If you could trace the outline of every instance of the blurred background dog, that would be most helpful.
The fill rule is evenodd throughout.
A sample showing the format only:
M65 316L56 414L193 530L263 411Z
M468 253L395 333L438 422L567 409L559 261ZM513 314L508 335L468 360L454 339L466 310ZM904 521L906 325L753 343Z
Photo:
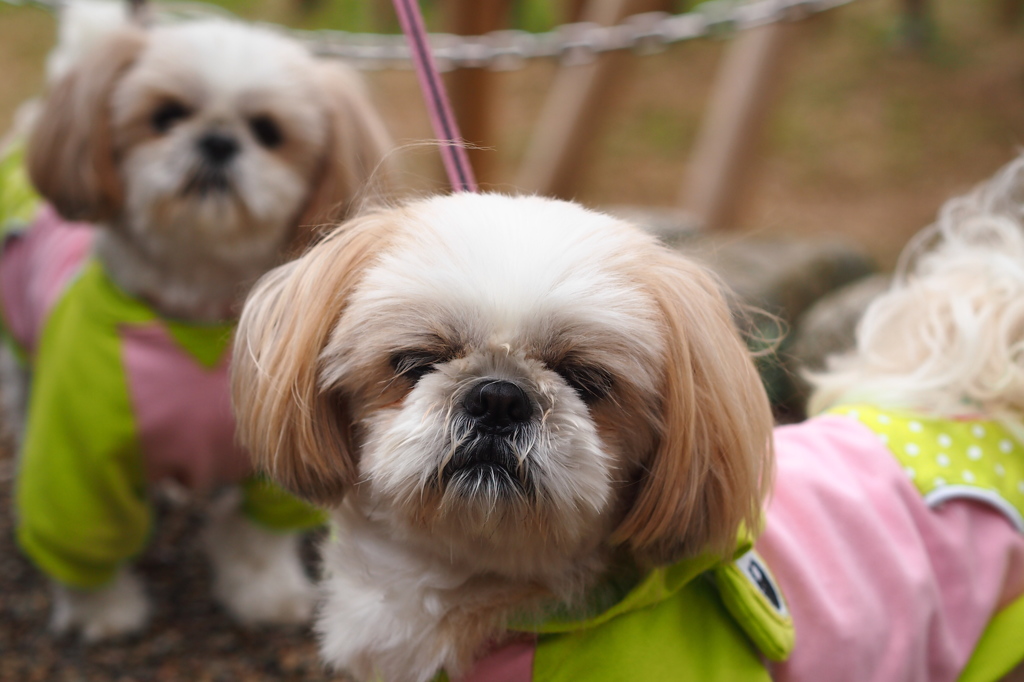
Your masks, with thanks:
M247 454L234 444L226 377L232 327L240 302L255 279L311 240L316 225L342 217L355 205L385 156L389 140L357 76L340 64L318 61L298 45L267 30L219 20L160 25L145 30L128 24L114 4L89 3L66 8L61 43L49 63L54 83L39 106L26 114L27 142L14 144L4 165L10 205L5 207L8 237L0 266L4 326L9 335L2 362L7 411L21 450L16 497L19 545L54 582L53 626L58 630L79 629L89 641L139 630L150 610L143 588L126 564L144 548L152 530L152 486L167 481L204 496L228 484L241 486L212 511L205 542L214 570L214 593L240 622L303 622L312 609L312 593L298 555L298 530L319 523L318 513L252 475ZM23 153L31 187L19 176Z

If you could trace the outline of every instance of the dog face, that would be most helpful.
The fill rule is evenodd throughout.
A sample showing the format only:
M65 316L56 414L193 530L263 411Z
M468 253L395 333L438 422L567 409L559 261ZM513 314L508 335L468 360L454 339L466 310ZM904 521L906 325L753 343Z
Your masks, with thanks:
M241 319L233 379L240 434L262 467L292 489L328 506L347 500L398 538L482 570L520 576L560 570L610 546L625 545L645 561L665 562L690 552L730 549L741 520L754 524L766 478L771 420L764 393L715 283L701 268L674 255L631 226L568 203L532 198L459 194L366 215L343 227L295 262L273 272L254 290Z
M65 217L102 223L123 231L147 253L185 260L199 254L230 266L273 257L297 235L294 227L327 218L355 194L383 156L387 140L356 78L341 66L315 61L302 47L265 30L219 21L208 21L158 27L146 32L127 28L116 29L56 84L36 125L29 149L29 166L34 183Z

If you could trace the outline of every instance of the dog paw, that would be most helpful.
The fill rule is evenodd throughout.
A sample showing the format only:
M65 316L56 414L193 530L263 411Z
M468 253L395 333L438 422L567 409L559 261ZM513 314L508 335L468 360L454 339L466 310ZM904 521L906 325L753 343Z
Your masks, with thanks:
M206 533L206 546L214 571L214 595L235 619L244 625L279 624L304 624L311 620L316 602L316 591L301 562L299 551L300 536L295 533L280 533L263 528L236 513L212 522Z
M297 580L290 570L271 570L252 571L246 578L242 571L219 586L217 597L236 620L244 625L279 624L305 624L311 620L316 602L316 592L310 581L303 576Z
M123 568L109 586L90 592L75 590L54 582L53 589L54 602L50 626L52 631L58 634L78 631L84 641L91 643L135 633L142 630L149 618L150 606L141 581L127 570Z

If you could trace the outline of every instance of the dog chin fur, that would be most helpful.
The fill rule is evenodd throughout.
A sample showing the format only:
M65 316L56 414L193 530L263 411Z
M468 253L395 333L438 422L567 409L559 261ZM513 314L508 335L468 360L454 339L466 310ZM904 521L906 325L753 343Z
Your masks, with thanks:
M330 234L301 258L270 273L256 286L242 314L233 367L233 392L240 436L260 466L287 487L331 509L335 534L323 547L324 599L317 625L325 660L361 679L428 680L441 668L458 677L513 616L527 615L553 602L572 608L615 561L647 567L705 551L730 552L740 523L756 524L771 462L771 414L760 382L715 279L629 224L573 204L532 197L459 194L366 213Z
M46 99L32 110L26 160L35 187L66 219L91 222L99 228L95 255L118 287L169 317L195 322L234 318L246 290L262 274L312 239L314 225L335 220L350 210L381 163L390 142L358 77L341 64L314 59L303 47L268 30L217 20L161 25L145 31L124 24L124 10L113 3L71 3L62 16L61 40L49 63L53 83ZM315 596L298 557L298 536L267 532L233 513L212 521L205 542L214 568L216 597L242 623L301 622L311 615ZM110 586L86 594L55 584L54 629L80 629L88 641L137 631L145 625L150 608L139 580L125 568ZM29 379L5 347L2 360L5 412L16 441L21 441ZM213 134L229 141L233 156L219 166L204 156L203 141ZM210 173L218 180L202 184Z

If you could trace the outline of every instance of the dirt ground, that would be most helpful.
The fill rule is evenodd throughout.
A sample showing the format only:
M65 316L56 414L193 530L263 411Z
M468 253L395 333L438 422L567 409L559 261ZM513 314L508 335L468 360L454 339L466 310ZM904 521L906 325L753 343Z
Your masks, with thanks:
M312 634L304 628L266 628L252 631L238 627L210 599L210 578L207 564L197 544L203 514L199 508L160 508L158 535L137 566L153 602L154 612L149 628L138 637L89 647L70 636L54 637L47 630L50 602L48 583L19 553L14 544L11 515L11 462L3 459L3 474L0 488L0 682L264 682L288 680L314 682L343 679L327 673L320 664ZM314 569L312 542L306 547L310 568Z
M929 222L943 198L972 186L1012 157L1024 139L1024 33L1021 26L996 21L998 1L939 0L933 1L935 40L925 51L903 50L896 39L899 3L892 0L861 0L810 23L794 44L788 76L769 121L755 172L756 181L735 234L795 235L806 238L843 238L869 251L883 268L891 266L908 236ZM68 638L53 638L46 631L49 599L44 581L15 550L9 514L12 462L0 454L0 682L52 681L57 682L325 680L310 632L295 630L242 631L209 601L209 574L195 542L201 516L197 510L164 510L158 538L139 564L157 606L154 621L144 635L126 642L87 648ZM688 158L724 42L709 40L675 47L659 55L637 58L620 96L608 103L609 121L584 172L578 199L587 204L676 205ZM0 129L7 130L17 105L41 91L44 58L53 41L53 18L35 8L0 6ZM508 188L555 67L538 62L521 71L496 74L501 94L493 188ZM431 136L411 73L401 71L369 73L370 86L396 139L404 143ZM407 151L408 180L421 187L440 186L440 172L428 149Z

